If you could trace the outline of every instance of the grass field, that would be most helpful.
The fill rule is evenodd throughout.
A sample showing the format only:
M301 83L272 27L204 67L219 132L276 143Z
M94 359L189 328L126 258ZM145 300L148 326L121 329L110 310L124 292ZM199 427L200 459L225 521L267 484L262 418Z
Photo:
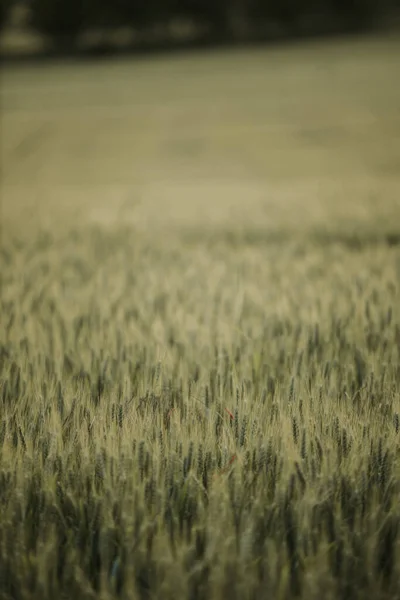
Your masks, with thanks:
M2 71L2 205L0 359L0 600L127 598L136 600L388 599L400 598L400 141L400 47L397 41L379 39L132 62L50 66Z

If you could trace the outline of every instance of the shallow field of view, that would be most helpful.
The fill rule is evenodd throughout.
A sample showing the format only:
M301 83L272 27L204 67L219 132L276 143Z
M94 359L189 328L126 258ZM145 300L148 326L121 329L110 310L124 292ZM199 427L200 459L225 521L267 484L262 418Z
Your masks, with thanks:
M377 39L161 59L3 69L0 96L2 111L2 201L0 361L0 599L97 599L219 600L400 598L400 102L400 43Z

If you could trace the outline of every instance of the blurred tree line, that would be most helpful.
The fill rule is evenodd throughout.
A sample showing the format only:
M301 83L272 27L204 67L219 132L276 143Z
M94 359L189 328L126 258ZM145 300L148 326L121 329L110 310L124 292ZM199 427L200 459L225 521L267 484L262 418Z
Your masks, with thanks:
M235 37L235 24L245 23L250 34L265 36L273 27L286 35L294 35L307 31L307 33L321 33L331 31L353 31L369 28L386 16L394 13L400 9L400 0L23 0L28 6L29 26L56 44L63 43L72 43L81 33L94 30L107 32L122 27L127 27L136 32L144 33L155 27L167 28L172 22L181 21L189 22L204 35L215 39ZM0 28L4 26L13 5L22 0L0 0Z

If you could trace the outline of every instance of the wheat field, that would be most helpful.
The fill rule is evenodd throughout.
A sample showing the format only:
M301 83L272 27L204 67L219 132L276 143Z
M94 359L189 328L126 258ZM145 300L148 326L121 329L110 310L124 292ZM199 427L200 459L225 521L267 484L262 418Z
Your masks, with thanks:
M398 154L394 80L389 67L382 73L377 59L375 67L388 87L375 97L376 120L369 130L369 145L351 129L358 156L370 160L368 170L344 169L335 143L318 167L327 171L296 178L296 161L281 166L282 180L272 176L262 195L242 182L160 184L159 193L124 208L119 187L110 208L102 172L88 194L88 182L64 180L72 162L32 177L40 161L34 153L19 165L11 153L12 138L28 119L8 107L4 125L5 174L1 254L0 390L0 600L68 599L187 600L400 599L400 225L399 181L394 169L382 171L382 164L394 165ZM304 169L319 152L304 143ZM94 131L82 119L82 136ZM269 144L271 158L279 131ZM221 136L219 153L225 152Z

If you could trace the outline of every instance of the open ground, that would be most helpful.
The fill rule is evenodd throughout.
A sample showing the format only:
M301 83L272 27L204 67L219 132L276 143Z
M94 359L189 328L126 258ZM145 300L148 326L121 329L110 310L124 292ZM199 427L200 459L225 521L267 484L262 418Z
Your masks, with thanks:
M39 598L239 598L400 598L400 456L400 79L400 43L387 37L184 55L167 58L54 64L1 69L1 111L0 518L0 597L16 600Z

